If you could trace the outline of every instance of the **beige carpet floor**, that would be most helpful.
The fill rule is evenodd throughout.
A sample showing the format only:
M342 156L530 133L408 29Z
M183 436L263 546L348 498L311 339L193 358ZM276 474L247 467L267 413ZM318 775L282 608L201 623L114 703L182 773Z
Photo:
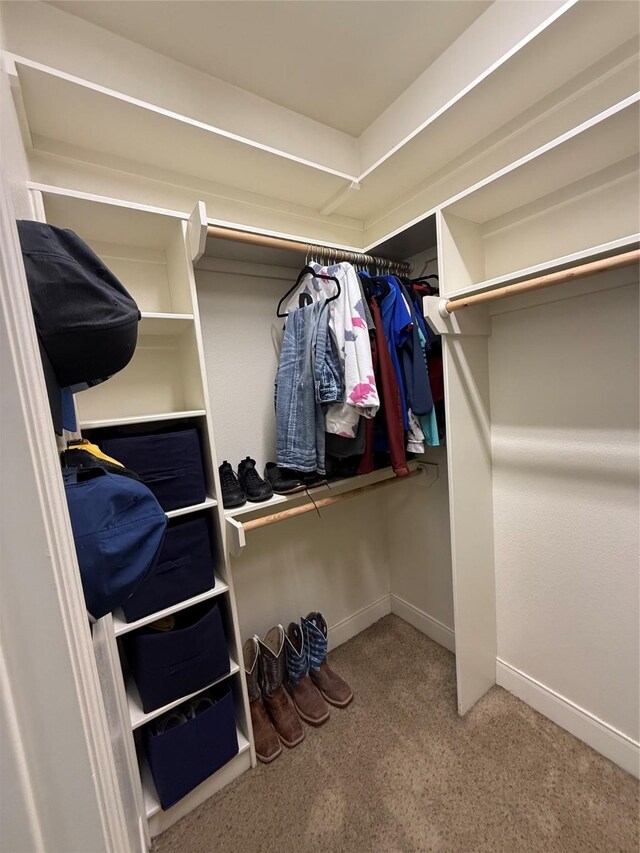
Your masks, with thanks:
M306 728L306 740L268 765L258 765L156 839L154 853L365 853L411 853L419 851L510 851L638 852L638 784L631 776L500 688L494 688L461 720L456 713L454 656L393 615L387 617L330 654L330 664L351 683L357 698L346 710L333 709L329 722L319 729Z

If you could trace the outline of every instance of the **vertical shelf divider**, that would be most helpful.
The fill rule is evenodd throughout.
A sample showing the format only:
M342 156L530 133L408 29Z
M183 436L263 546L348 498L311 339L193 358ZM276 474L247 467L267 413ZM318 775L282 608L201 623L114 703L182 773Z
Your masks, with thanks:
M250 743L251 766L256 767L256 755L250 716L248 693L244 676L244 668L238 614L229 555L226 540L226 527L218 469L218 465L214 435L211 403L207 381L202 334L195 278L194 264L204 251L207 233L206 209L203 202L199 202L188 221L182 223L185 260L188 266L195 326L196 342L202 380L207 433L209 446L208 453L205 457L206 472L210 482L214 483L217 504L212 510L216 518L216 531L224 565L225 581L229 586L228 594L234 637L233 657L240 664L240 694L242 698L242 707L240 711L240 722Z

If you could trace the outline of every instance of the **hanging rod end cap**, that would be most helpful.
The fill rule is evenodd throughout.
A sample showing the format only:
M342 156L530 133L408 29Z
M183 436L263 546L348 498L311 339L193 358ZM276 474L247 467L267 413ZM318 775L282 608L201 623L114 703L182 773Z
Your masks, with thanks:
M438 307L438 312L440 316L444 319L449 319L452 313L448 309L447 304L448 300L445 298L439 300Z

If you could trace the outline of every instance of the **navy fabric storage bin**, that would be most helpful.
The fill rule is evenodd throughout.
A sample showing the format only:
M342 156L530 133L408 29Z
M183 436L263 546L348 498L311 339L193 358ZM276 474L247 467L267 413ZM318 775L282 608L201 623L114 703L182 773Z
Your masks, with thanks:
M168 809L193 789L238 754L238 745L232 692L229 685L224 684L206 693L216 702L213 706L199 713L191 719L160 734L155 734L154 722L145 727L143 734L144 743L151 771L162 808ZM189 702L174 710L189 714Z
M148 577L121 606L126 620L130 623L215 587L214 566L214 556L207 519L200 516L195 518L179 519L170 521L156 566Z
M174 432L109 438L101 440L100 447L104 452L138 474L156 497L162 508L167 511L203 502L206 497L206 489L198 430L193 428Z
M144 712L149 712L189 694L199 690L230 671L229 656L218 603L205 602L175 614L175 627L169 631L158 630L148 626L124 636L123 641L130 670L138 688Z

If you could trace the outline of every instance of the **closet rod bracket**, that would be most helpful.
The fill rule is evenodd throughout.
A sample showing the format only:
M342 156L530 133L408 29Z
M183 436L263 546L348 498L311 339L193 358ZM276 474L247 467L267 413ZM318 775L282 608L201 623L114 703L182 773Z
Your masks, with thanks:
M416 470L422 471L422 476L418 478L418 484L423 488L428 488L435 484L439 478L439 468L438 464L421 461L414 462Z
M439 335L458 335L489 336L491 332L491 323L487 306L483 305L477 306L465 312L450 313L446 307L447 300L436 296L428 296L423 299L423 306L424 314L431 328Z

